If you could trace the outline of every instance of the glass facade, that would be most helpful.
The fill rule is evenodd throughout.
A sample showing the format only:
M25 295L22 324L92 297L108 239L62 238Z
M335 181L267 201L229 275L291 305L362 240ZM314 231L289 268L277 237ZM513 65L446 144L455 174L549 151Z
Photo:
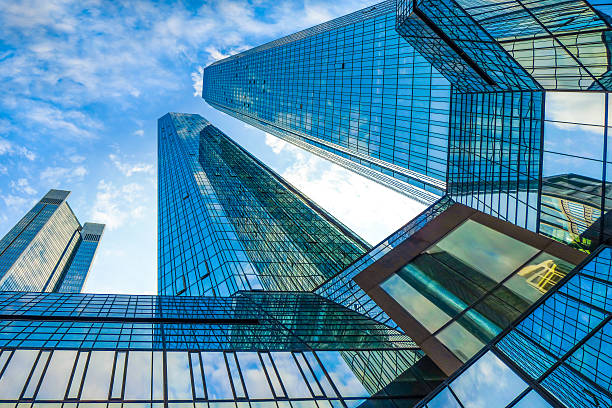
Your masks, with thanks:
M9 291L19 290L24 291L55 291L59 280L71 266L75 255L78 251L81 240L80 232L82 227L66 201L70 192L61 190L50 190L0 241L0 290ZM81 264L89 262L83 272L86 276L91 260L80 259Z
M456 356L464 363L515 320L546 292L552 288L575 266L571 263L474 221L468 219L435 244L383 282L379 286Z
M212 64L204 70L203 98L212 106L292 143L406 194L419 201L430 204L437 200L445 191L450 95L450 84L409 44L398 35L395 29L395 1L388 1L275 41Z
M56 284L53 292L68 293L80 293L85 283L99 244L105 225L93 223L85 223L79 233L78 247L72 254L69 265L65 268L63 273Z
M612 405L612 331L612 251L610 247L600 247L590 258L572 272L540 301L522 320L512 326L459 372L448 380L445 386L427 398L419 407L469 407L484 406L507 407L606 407Z
M291 290L310 291L341 271L366 251L370 246L200 116L172 113L161 118L159 122L160 175L159 181L159 294L228 296L240 290L261 289L275 291Z
M0 297L0 400L4 403L30 402L67 403L132 403L178 404L182 406L254 407L347 407L381 403L393 406L416 402L439 384L442 376L408 337L357 313L313 294L281 292L273 293L243 292L231 298L22 293L2 292Z

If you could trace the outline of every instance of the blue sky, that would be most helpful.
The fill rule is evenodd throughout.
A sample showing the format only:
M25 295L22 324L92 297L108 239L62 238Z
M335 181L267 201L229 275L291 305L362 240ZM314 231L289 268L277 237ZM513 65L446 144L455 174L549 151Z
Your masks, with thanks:
M3 2L0 17L0 215L0 236L5 234L50 187L72 190L69 202L81 222L104 222L107 228L85 290L89 292L122 293L155 293L156 286L156 119L169 111L199 113L251 151L371 243L376 243L422 210L423 206L387 189L300 150L211 108L199 97L202 68L215 60L372 4L368 1L214 1L201 4L128 1L124 2L31 0L18 2Z

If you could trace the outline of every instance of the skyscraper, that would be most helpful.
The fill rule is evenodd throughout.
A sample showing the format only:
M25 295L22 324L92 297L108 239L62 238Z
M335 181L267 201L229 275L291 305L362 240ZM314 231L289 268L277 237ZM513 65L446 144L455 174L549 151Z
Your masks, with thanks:
M450 108L450 84L435 68L395 31L396 4L390 0L210 64L204 71L203 98L212 106L261 129L427 204L434 203L446 190L448 131Z
M62 190L51 190L0 240L0 290L9 291L39 291L43 292L62 291L80 292L87 275L97 247L97 243L104 227L100 224L86 224L85 233L66 200L71 192ZM83 237L83 233L90 234L91 229L96 230L91 234L98 237L94 246L89 244L91 238Z
M604 216L612 207L603 193L609 181L605 163L610 161L605 148L609 124L607 89L611 91L610 72L612 34L609 3L599 1L570 0L561 4L548 1L509 1L504 8L494 1L446 0L387 1L215 62L204 70L203 97L211 106L429 205L447 193L453 200L532 231L549 235L550 214L546 213L546 185L540 180L570 171L579 176L592 178L601 188L588 188L583 192L601 215L601 223L587 214L578 222L589 227L592 248L600 242L611 219ZM564 110L570 99L581 100L570 110ZM578 139L589 140L579 148L573 145ZM553 236L565 243L567 236L558 233ZM572 127L585 135L577 136L567 130Z
M158 290L159 294L228 296L241 290L269 290L310 291L341 271L370 248L366 243L266 166L243 149L199 115L171 113L159 119L159 279Z
M79 233L80 237L78 247L73 251L70 261L55 286L54 292L67 293L80 293L84 285L98 248L105 226L104 224L90 223L85 223Z

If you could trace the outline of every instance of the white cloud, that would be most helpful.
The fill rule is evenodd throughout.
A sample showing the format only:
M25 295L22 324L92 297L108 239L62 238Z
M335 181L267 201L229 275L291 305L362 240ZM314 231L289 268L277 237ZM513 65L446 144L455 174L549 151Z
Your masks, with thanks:
M371 244L376 244L425 209L425 206L398 193L299 148L266 133L265 143L276 153L291 158L292 164L281 175L311 199L346 225Z
M136 173L142 173L151 175L154 174L154 169L152 164L141 163L129 164L121 161L118 156L114 154L110 154L109 158L114 165L126 176L129 177Z
M50 185L50 188L56 188L67 183L69 183L82 180L88 173L87 169L83 165L71 168L67 167L47 167L40 173L40 179Z
M86 158L83 156L75 154L69 154L69 160L73 163L80 163L84 161L85 161Z
M136 136L140 137L144 136L144 131L143 129L139 129L135 131L132 133Z
M0 174L4 175L8 174L8 168L6 166L2 165L0 165Z
M203 72L204 68L202 66L198 66L196 71L191 73L191 78L192 80L194 93L192 94L196 97L200 97L202 93L203 83Z
M11 188L16 191L22 193L29 194L27 195L32 195L36 194L36 190L30 186L29 181L25 178L20 178L17 180L12 180L10 183Z
M131 219L139 219L145 216L146 208L139 203L145 202L144 197L144 187L136 183L130 183L118 186L111 182L101 180L98 184L97 192L95 202L91 214L91 218L97 222L106 224L110 231L125 225Z
M36 154L24 147L16 145L15 143L6 139L0 138L0 155L4 155L17 156L23 157L31 161L35 160Z
M601 134L603 130L599 127L604 125L604 116L605 112L604 93L587 93L565 92L546 92L546 119L555 121L566 122L566 123L553 122L554 125L562 129L579 129L595 133ZM600 125L598 126L583 126L577 124L594 125Z
M1 197L7 207L12 209L19 210L23 209L26 205L34 203L32 198L13 195L11 194L6 194Z

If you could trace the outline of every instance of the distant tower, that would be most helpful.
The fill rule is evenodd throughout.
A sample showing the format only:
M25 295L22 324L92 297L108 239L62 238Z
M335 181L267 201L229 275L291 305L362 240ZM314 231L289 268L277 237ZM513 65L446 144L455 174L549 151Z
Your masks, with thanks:
M87 229L83 229L66 201L69 191L51 189L0 241L0 291L40 291L44 292L63 291L62 281L67 283L66 276L72 283L69 292L80 292L97 247L97 242L91 254L86 249L89 245L82 246L89 241L82 237L84 231L90 230L90 225L98 232L98 240L105 225L99 224L85 224Z
M310 291L341 271L369 248L360 238L199 115L171 113L161 117L158 123L159 141L159 279L158 290L160 294L228 296L240 290L258 289L296 291Z

